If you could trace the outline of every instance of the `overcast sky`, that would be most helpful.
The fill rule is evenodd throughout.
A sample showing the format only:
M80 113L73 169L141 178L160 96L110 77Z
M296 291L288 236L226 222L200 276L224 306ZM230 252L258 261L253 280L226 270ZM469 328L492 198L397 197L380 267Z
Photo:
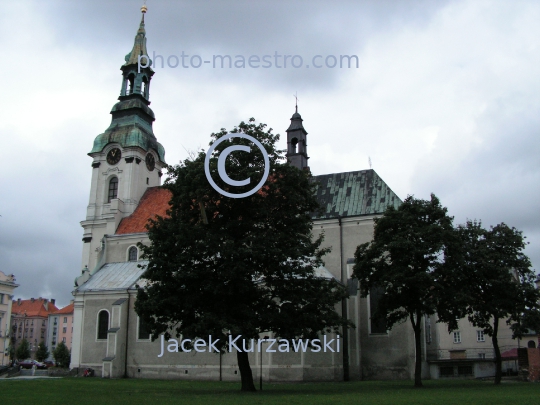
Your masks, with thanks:
M173 164L187 157L187 150L207 147L211 133L254 117L284 136L293 112L296 92L308 137L309 164L314 174L369 169L369 156L377 173L403 200L409 193L424 199L434 192L458 223L478 218L487 226L503 222L522 230L530 243L526 251L537 270L540 265L540 5L538 1L198 1L147 1L146 21L148 52L164 56L198 55L209 61L214 54L244 55L300 55L304 63L301 68L214 68L204 64L199 68L157 68L151 86L151 106L155 114L154 133L165 148L167 162ZM91 159L88 155L95 137L109 127L111 110L120 92L123 57L131 50L140 19L141 1L9 1L1 1L0 26L1 71L0 104L0 134L2 149L0 165L0 270L17 278L16 298L53 297L62 306L70 302L74 278L80 275L82 247L80 221L85 218L90 189ZM358 55L358 68L307 68L316 54L326 56Z

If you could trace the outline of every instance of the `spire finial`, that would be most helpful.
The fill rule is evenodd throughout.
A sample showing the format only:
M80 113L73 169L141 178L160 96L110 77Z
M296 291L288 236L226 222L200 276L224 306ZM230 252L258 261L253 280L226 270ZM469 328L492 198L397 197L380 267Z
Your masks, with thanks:
M296 100L296 106L295 104L296 114L298 111L298 101L297 92L295 92L294 96Z
M144 23L144 16L147 11L146 0L145 0L143 6L141 8L142 18L141 23Z

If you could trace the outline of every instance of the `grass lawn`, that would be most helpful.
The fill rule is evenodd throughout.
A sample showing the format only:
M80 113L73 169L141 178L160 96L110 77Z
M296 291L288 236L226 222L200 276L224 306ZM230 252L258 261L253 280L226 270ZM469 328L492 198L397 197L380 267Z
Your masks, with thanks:
M283 404L287 405L302 404L375 404L379 405L416 404L459 404L490 405L501 404L538 405L540 401L540 384L515 382L504 382L499 386L494 386L492 382L471 381L467 380L451 381L446 380L424 381L425 387L421 389L413 389L413 381L371 381L339 383L265 384L263 392L249 393L240 393L238 383L124 379L114 380L95 378L64 378L58 379L14 380L0 379L0 391L2 395L2 402L8 404L57 405L108 405L215 404L221 405L234 404Z

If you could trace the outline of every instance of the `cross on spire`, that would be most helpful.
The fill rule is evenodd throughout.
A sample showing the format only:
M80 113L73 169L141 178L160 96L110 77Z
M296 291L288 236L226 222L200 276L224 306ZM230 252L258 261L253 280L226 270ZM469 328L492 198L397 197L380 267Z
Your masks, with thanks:
M297 92L294 92L296 93L292 96L294 96L296 100L296 104L295 109L296 107L296 112L298 112L298 101Z

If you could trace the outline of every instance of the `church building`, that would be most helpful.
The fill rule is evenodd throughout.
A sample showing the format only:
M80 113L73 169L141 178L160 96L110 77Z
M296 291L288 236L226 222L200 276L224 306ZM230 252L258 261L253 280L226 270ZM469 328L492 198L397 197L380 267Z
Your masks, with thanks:
M73 339L71 368L93 368L98 376L109 377L200 379L215 380L241 380L235 353L199 353L189 352L167 353L159 358L161 341L152 342L134 310L137 283L144 271L144 264L137 243L149 244L145 226L150 218L166 215L170 193L161 187L162 170L166 167L164 147L159 143L153 131L154 113L150 107L150 86L154 71L149 67L138 69L138 56L147 54L144 18L147 7L142 7L143 16L132 49L121 68L122 80L119 100L111 110L112 119L109 127L95 139L90 151L92 176L86 218L82 221L83 235L82 274L75 279ZM402 201L372 169L348 172L318 175L314 178L319 184L316 194L323 209L322 215L314 217L313 234L325 233L324 246L332 246L332 252L324 257L325 267L317 270L321 276L336 279L349 287L350 296L344 308L349 319L356 325L342 341L347 347L339 352L315 353L309 350L305 353L266 353L249 356L254 378L258 378L261 371L264 381L340 381L347 375L352 379L410 379L414 374L415 348L413 330L407 322L388 331L370 317L377 300L375 296L364 298L359 297L357 282L351 278L354 253L358 245L372 239L374 219L382 214L388 206L398 207ZM296 111L292 116L287 131L287 157L291 164L301 169L308 168L307 133L301 115Z

